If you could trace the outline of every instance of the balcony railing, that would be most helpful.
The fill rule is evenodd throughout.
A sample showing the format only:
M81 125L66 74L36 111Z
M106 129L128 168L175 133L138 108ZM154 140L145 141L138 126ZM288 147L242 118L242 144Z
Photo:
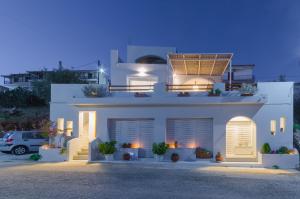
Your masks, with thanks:
M240 89L242 85L242 83L232 83L231 85L228 83L226 83L225 86L225 90L228 91L236 90L240 90ZM256 83L252 83L253 88L254 87L257 87L257 84Z
M166 84L166 91L169 92L207 92L214 88L214 84ZM153 92L154 90L154 85L110 85L109 88L109 92ZM240 90L242 83L234 83L230 85L229 83L225 83L225 90L227 91ZM251 85L255 87L258 85L255 83Z
M166 90L170 92L180 92L184 91L195 92L202 92L211 91L209 90L213 89L213 84L181 84L167 84L166 86Z
M109 87L109 91L112 92L153 92L154 90L154 86L152 85L110 85Z

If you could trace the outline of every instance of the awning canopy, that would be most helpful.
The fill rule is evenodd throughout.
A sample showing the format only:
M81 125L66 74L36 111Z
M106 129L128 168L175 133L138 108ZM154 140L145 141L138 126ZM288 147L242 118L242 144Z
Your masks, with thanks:
M219 76L223 75L232 58L233 54L231 53L223 53L221 54L169 54L168 57L168 62L171 66L173 70L173 73L177 75L202 75L215 76Z

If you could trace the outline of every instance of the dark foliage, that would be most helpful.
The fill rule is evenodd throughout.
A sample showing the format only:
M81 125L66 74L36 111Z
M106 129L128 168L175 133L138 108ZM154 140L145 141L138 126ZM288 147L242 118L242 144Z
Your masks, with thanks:
M43 106L45 105L45 101L37 96L32 93L34 92L29 91L29 90L18 87L18 88L8 91L0 93L0 106L6 108L19 107L38 106Z

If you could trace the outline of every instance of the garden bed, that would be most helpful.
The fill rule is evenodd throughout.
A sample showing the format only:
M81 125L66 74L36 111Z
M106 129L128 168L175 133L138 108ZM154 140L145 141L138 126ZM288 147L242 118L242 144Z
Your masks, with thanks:
M279 168L286 169L298 168L299 166L299 154L297 153L293 154L262 154L262 162L263 166L269 168L276 167L278 166Z

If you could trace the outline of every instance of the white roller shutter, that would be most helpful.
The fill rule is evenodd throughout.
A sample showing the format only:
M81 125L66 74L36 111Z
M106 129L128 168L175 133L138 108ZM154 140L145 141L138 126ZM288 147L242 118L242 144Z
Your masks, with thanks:
M139 156L142 157L151 157L153 156L152 151L153 138L154 122L153 120L145 120L143 121L139 121L139 127L140 137L139 141L141 150L140 149Z
M167 143L173 144L176 140L178 143L179 147L188 148L202 147L207 149L208 150L212 150L213 142L213 138L212 119L202 118L196 119L192 119L184 118L182 119L168 119L167 122L167 133L166 137Z
M118 144L129 143L135 144L139 144L140 149L139 154L140 157L151 157L153 156L152 151L154 120L152 119L109 119L108 123L109 135L110 139L113 140L117 141Z
M253 134L253 125L251 121L229 121L226 127L226 153L227 157L237 156L241 156L245 157L250 156L255 156L255 142Z

